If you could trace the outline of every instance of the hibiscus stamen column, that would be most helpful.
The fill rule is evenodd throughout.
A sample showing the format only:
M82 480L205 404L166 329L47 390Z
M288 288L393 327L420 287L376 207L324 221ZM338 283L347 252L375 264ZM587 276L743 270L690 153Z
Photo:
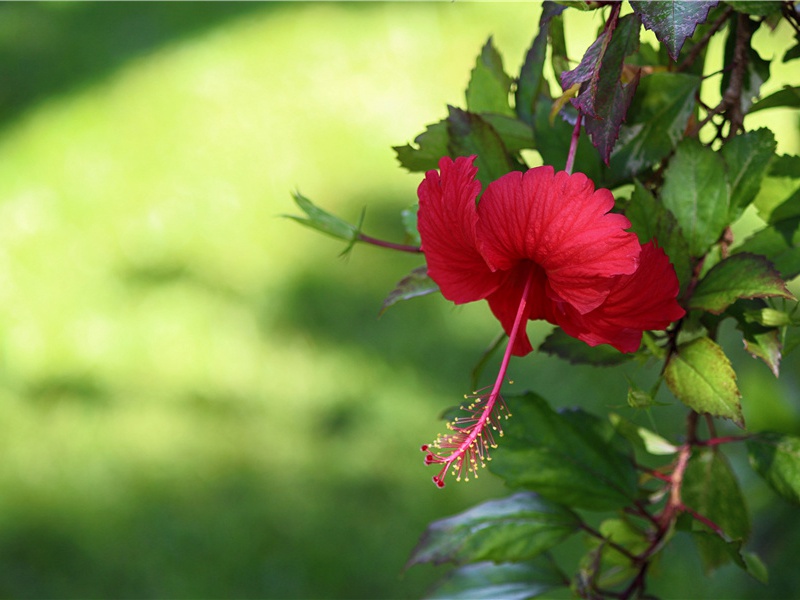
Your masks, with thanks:
M458 482L463 477L467 480L470 471L477 479L479 467L484 469L486 461L490 460L489 449L497 447L494 438L494 431L499 436L503 435L499 417L499 413L505 412L505 419L510 416L500 394L512 353L512 349L520 328L527 320L526 309L528 296L535 273L532 265L526 280L513 326L497 377L488 395L477 396L472 404L460 407L472 414L467 417L459 417L447 425L450 433L441 435L430 445L422 445L421 450L426 453L425 464L442 464L442 470L432 478L437 487L444 487L446 473L451 467ZM432 448L442 451L451 450L450 454L445 455L434 452Z

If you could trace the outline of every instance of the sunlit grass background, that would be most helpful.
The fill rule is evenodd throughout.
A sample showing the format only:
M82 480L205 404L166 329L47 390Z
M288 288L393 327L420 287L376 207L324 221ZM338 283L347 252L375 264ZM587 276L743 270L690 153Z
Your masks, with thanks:
M445 104L459 104L478 49L491 34L515 74L534 33L540 7L535 4L183 4L45 4L0 5L0 60L8 79L0 95L0 594L6 597L156 597L417 598L442 571L426 567L402 568L425 524L505 491L490 477L437 490L417 448L442 429L436 416L468 390L470 369L498 328L482 305L454 308L435 296L400 305L377 318L382 298L420 259L359 246L347 259L336 258L343 246L279 217L295 211L289 193L296 189L343 217L356 220L365 205L367 232L401 241L399 210L414 204L418 177L398 168L391 150L446 114ZM533 355L513 365L517 388L532 387L559 405L623 406L627 384L621 374L566 367L545 356ZM733 343L730 350L740 372L746 415L752 427L798 431L798 360L786 361L780 381ZM683 560L684 579L655 582L668 593L712 597L782 597L797 581L792 569L773 570L773 587L761 588L728 567L705 581L688 545L669 554L664 573ZM752 544L769 563L791 565L800 532L796 516L742 469L756 508L771 507ZM781 150L797 152L797 123L772 110L783 121ZM667 425L681 419L680 407L666 407L653 413ZM569 46L578 57L592 38L578 35ZM651 371L627 367L625 372L646 382ZM597 17L581 16L582 28L597 26Z

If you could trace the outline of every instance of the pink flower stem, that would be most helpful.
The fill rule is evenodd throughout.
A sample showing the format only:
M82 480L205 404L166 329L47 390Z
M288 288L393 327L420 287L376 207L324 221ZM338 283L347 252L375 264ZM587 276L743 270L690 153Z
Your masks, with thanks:
M582 114L579 109L577 116L576 123L572 133L565 169L568 174L572 174L577 147L579 139L582 122Z
M399 251L413 253L421 253L422 251L419 246L405 245L386 241L371 237L361 233L358 233L357 241L367 243L376 246Z
M422 451L427 453L425 464L443 464L442 470L432 479L437 486L444 487L444 478L449 468L454 465L458 481L464 471L471 471L477 475L477 457L482 462L484 458L484 452L487 448L487 440L493 439L487 428L495 426L502 436L502 431L492 415L499 399L502 403L500 393L510 361L515 340L526 318L527 298L536 271L531 268L522 293L519 306L505 352L495 381L491 390L480 409L480 413L468 427L463 429L454 426L450 428L457 432L443 438L446 443L445 447L452 448L452 452L446 456L435 453L428 444L421 447Z

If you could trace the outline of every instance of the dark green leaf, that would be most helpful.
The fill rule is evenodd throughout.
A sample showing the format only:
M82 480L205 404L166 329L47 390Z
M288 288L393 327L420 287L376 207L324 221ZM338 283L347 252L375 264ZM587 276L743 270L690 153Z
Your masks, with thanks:
M730 198L729 221L731 222L739 218L744 210L755 198L766 174L767 166L772 159L777 145L773 133L768 129L762 128L735 137L724 145L721 152L727 167L727 177L730 188Z
M543 399L533 394L506 400L513 417L504 424L504 441L493 455L489 468L513 487L524 487L565 505L594 510L606 510L625 506L635 497L637 489L637 475L630 458L618 450L617 444L625 442L618 436L607 442L598 432L600 420L579 411L586 419L563 415L553 411Z
M705 517L718 526L729 539L747 540L750 534L750 517L737 479L724 455L717 449L700 449L693 453L685 471L681 495L683 503L697 513ZM695 520L692 529L713 531L704 524Z
M523 166L511 156L497 133L482 117L451 106L449 112L447 123L450 141L449 148L449 155L453 157L477 155L475 163L478 168L477 178L482 182L484 188L491 182L513 170L524 170Z
M630 4L635 12L640 15L642 21L646 28L653 31L658 39L667 47L670 57L676 61L678 55L686 39L692 36L697 26L705 21L710 10L718 4L718 0L706 1L656 0L647 1L631 0Z
M568 579L548 557L541 557L532 561L498 564L488 562L466 565L452 571L443 582L424 598L432 600L525 600L539 596L555 588L566 587L569 583Z
M746 443L751 466L779 495L796 504L800 504L800 437L772 432L766 432L750 438Z
M518 152L523 149L531 149L535 148L534 135L533 128L520 120L515 118L502 115L492 114L482 114L481 116L496 132L509 152L514 153Z
M776 155L769 166L769 175L776 177L786 177L794 179L800 178L800 156L792 155Z
M768 581L768 573L766 567L757 555L743 550L743 542L739 540L727 541L712 533L705 531L691 531L692 536L697 546L703 561L704 573L709 574L720 565L732 560L735 564L755 579L765 585Z
M786 282L800 274L800 217L794 217L777 222L757 232L749 238L740 246L736 248L735 253L747 252L764 256L771 261Z
M741 407L740 395L736 382L736 375L728 359L720 347L707 337L701 337L680 345L667 363L664 374L667 385L678 399L696 412L729 419L739 426L744 428L744 420Z
M782 60L784 63L797 58L800 57L800 34L795 32L795 39L797 43L791 48L786 52Z
M504 71L501 55L494 46L491 36L482 49L471 75L466 94L467 109L471 112L476 113L486 112L513 116L514 112L509 105L509 96L512 80Z
M519 79L515 95L515 110L520 120L531 126L534 122L536 101L544 85L543 70L551 21L563 12L564 7L551 2L545 1L542 6L538 32L526 54L525 59L520 71Z
M423 265L412 270L409 275L400 280L392 292L387 297L382 304L381 314L394 304L402 300L406 300L417 297L430 294L439 291L438 285L427 275L427 267Z
M697 77L685 74L660 72L642 78L627 114L626 123L621 127L618 140L610 159L613 183L625 182L631 177L643 172L670 154L682 137L695 105L695 96L701 80Z
M487 501L455 516L433 522L427 529L409 560L409 564L454 562L460 563L490 560L497 562L517 562L534 558L559 543L579 529L581 519L566 507L545 500L530 492L522 492L503 499Z
M730 1L725 2L738 12L758 16L766 16L776 12L780 12L782 4L779 0L740 0Z
M620 352L612 347L605 344L593 347L564 333L560 328L556 328L544 341L540 346L540 350L548 354L557 356L568 361L573 364L589 364L599 366L603 366L619 364L630 360L633 355Z
M695 257L703 256L713 243L717 241L728 224L729 198L724 163L720 155L694 139L688 138L680 143L665 173L661 199L665 207L670 210L675 217L688 243L690 254Z
M354 243L358 235L358 228L351 224L314 205L309 199L296 192L293 197L297 205L308 217L302 217L287 215L285 216L303 225L319 231L338 239Z
M418 206L412 207L414 208L404 209L401 213L401 219L406 236L409 242L418 246L422 243L419 234L417 224L417 216Z
M688 245L673 214L661 204L655 198L640 182L635 181L632 196L625 212L626 217L631 221L633 231L637 233L640 243L644 244L651 240L655 239L660 247L662 247L670 258L682 287L690 280L692 273Z
M796 108L800 107L800 87L786 85L784 88L756 102L750 109L749 114L766 109L778 107L789 107Z
M401 166L412 172L422 172L438 168L438 162L441 157L448 155L448 134L446 121L441 121L426 127L426 131L417 136L414 141L418 148L409 145L393 147Z
M551 58L551 64L556 81L560 81L561 75L564 71L568 70L570 65L568 57L564 32L563 17L559 15L551 20L549 34Z
M689 308L706 310L715 314L720 314L738 298L775 297L795 298L787 288L779 273L765 257L748 253L739 253L721 261L708 272L697 286L689 300Z

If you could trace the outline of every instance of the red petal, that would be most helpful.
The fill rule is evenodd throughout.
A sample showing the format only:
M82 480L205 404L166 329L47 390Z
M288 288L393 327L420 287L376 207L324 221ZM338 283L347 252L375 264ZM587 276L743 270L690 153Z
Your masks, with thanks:
M600 305L609 293L613 276L632 273L636 270L640 248L635 234L623 231L631 224L624 216L608 212L614 207L613 195L606 189L595 190L592 182L583 174L554 173L552 166L529 169L526 173L512 172L491 183L484 193L479 205L477 230L479 250L491 268L507 271L520 260L532 260L544 269L549 284L548 293L554 301L565 301L581 313L586 313Z
M439 163L441 175L435 170L428 171L418 190L419 204L418 227L428 267L428 274L439 286L444 297L458 304L483 299L495 290L499 284L501 276L490 269L476 247L476 225L478 218L476 210L476 199L482 187L475 177L477 169L473 164L473 157L459 157L454 161L447 157L442 158Z
M635 352L639 347L643 330L663 330L672 322L684 316L685 312L675 300L680 287L674 269L664 251L651 242L642 246L639 269L633 274L617 277L606 301L595 310L583 315L567 308L555 319L565 332L592 345L607 343L624 352Z

